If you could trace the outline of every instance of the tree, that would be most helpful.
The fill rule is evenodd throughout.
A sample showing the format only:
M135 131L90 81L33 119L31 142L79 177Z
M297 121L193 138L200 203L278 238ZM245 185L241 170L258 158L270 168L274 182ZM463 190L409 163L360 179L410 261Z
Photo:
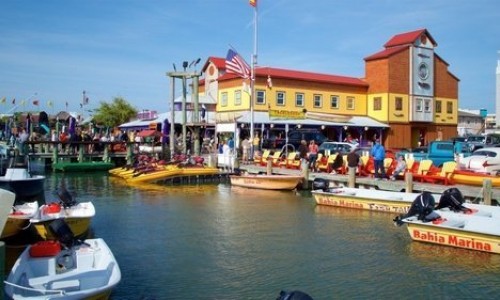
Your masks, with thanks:
M96 113L94 114L93 119L96 124L102 125L113 128L118 126L129 121L129 120L137 115L137 110L133 107L124 99L120 97L115 97L111 104L101 101L100 103L100 107L95 110Z

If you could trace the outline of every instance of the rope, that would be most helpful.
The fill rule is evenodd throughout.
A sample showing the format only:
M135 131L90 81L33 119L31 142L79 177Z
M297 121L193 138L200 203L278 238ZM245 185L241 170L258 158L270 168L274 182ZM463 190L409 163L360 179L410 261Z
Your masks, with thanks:
M49 290L37 289L23 286L19 285L6 281L4 281L5 284L17 288L24 290L31 291L39 292L43 294L52 293L56 293L60 295L65 295L65 292L62 290Z
M483 201L485 200L481 201L477 200L479 199L483 199L483 197L482 197L484 190L483 192L484 187L480 187L482 188L480 189L478 194L472 201L472 203L480 204L485 202Z

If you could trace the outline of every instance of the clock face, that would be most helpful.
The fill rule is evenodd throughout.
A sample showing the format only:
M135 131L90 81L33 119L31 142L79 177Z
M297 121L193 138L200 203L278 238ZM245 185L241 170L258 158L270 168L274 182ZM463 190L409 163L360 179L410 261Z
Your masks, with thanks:
M418 71L418 76L421 78L419 79L426 80L429 76L429 71L428 67L426 63L423 62L419 64Z

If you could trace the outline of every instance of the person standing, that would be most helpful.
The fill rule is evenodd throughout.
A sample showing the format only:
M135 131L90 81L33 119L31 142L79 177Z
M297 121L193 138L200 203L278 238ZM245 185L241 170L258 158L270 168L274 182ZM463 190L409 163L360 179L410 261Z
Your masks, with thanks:
M260 151L260 139L258 133L255 133L255 135L252 141L253 150L252 157L255 157L255 154L259 152L257 151Z
M356 170L358 167L360 163L360 157L358 153L356 152L356 148L353 147L350 152L347 156L347 162L349 170L351 169L355 169L354 173L356 173Z
M385 150L384 146L381 144L379 139L377 138L374 143L373 147L371 151L371 155L373 156L374 162L374 172L375 180L386 179L385 170L384 168Z
M246 138L242 141L241 147L242 145L242 159L244 164L247 164L250 156L250 149L251 145L248 137L244 137Z
M308 149L309 167L310 170L315 172L316 170L316 162L318 154L318 146L313 139L312 141L311 139Z
M299 157L301 160L301 162L307 161L308 157L307 159L308 150L307 143L305 140L301 140L301 143L298 148L299 156Z

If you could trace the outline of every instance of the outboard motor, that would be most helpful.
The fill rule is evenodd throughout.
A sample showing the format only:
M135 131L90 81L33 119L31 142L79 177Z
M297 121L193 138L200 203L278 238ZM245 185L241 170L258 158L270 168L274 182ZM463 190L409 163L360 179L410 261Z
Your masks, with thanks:
M418 220L423 220L421 221L427 222L431 221L437 218L440 218L438 214L434 212L435 200L432 194L428 191L424 191L419 195L416 198L413 202L407 214L401 215L392 220L396 223L396 225L400 226L404 223L400 220L413 216L417 216Z
M75 238L73 233L71 229L65 221L64 219L55 219L49 224L49 228L52 233L57 239L61 244L68 248L70 248L74 245L75 241Z
M325 192L329 190L329 184L328 180L321 178L315 178L313 182L313 190L321 190Z
M299 291L290 291L292 292L281 291L279 297L275 300L313 300L313 298L307 294L303 292Z
M449 188L443 192L438 205L435 209L448 208L455 212L460 212L469 213L471 210L467 208L462 205L465 201L465 200L461 192L456 188Z
M63 187L59 192L58 190L58 197L59 197L64 208L75 206L77 203L76 201L68 191Z

